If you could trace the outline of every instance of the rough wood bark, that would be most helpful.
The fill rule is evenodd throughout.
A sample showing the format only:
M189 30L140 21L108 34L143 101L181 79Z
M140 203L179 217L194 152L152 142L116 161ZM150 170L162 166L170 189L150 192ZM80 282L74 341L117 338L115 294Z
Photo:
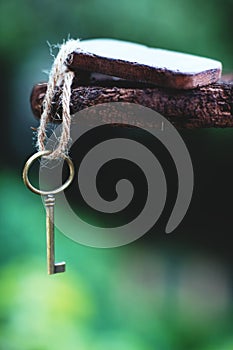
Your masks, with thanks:
M139 104L152 109L160 113L171 121L178 128L227 127L233 127L233 83L229 82L221 82L192 90L177 90L164 88L152 87L146 88L142 86L140 87L102 86L85 86L73 87L72 91L71 106L71 114L75 113L85 108L102 103L113 102L129 102ZM39 119L41 114L43 98L46 90L46 83L36 85L33 89L31 96L31 105L34 115ZM55 95L51 121L56 122L61 122L61 118L57 120L56 115L59 115L61 111L59 96L59 90Z

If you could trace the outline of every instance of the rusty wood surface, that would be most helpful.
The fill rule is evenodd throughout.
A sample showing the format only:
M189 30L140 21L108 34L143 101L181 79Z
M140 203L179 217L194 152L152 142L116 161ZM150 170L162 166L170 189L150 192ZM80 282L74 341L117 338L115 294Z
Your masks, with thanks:
M94 85L82 86L73 85L70 109L73 114L85 108L103 103L114 102L129 102L139 104L152 109L160 113L174 124L178 128L228 127L233 127L233 89L232 76L228 76L225 81L192 90L178 90L156 87L146 87L138 83L138 86L128 87L126 82L107 82L103 83L110 86L98 86ZM40 118L43 100L47 85L46 83L34 85L31 96L31 105L34 115L38 118ZM52 113L50 119L53 122L61 122L61 110L60 91L57 91L54 98Z

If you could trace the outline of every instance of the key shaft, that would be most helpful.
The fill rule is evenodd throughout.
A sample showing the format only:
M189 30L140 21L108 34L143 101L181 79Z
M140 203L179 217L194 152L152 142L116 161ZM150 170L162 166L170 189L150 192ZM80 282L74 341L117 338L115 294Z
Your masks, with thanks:
M46 218L46 229L47 251L47 264L48 274L53 274L61 272L65 272L65 264L64 262L56 264L55 263L55 255L54 250L55 252L54 235L54 213L55 199L54 195L50 194L46 196L45 197Z

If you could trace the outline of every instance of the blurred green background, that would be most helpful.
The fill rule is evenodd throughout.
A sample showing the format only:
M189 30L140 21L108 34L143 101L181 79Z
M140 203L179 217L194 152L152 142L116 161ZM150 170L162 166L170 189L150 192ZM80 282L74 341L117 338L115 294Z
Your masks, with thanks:
M223 62L224 72L233 72L233 51L232 28L233 0L194 1L186 0L143 0L139 1L79 0L55 1L1 0L0 5L1 138L0 209L1 264L0 275L0 350L59 350L63 349L96 350L216 350L233 350L233 301L231 236L232 230L232 210L231 206L233 167L232 151L233 147L233 130L197 130L181 132L192 157L195 175L195 190L191 206L183 222L172 235L165 235L161 228L153 228L150 233L129 246L108 250L85 247L71 241L57 232L57 258L66 260L68 268L67 273L48 277L46 274L45 255L45 213L40 198L25 189L22 183L21 174L24 161L35 149L31 126L37 127L38 123L32 116L29 103L30 92L35 83L47 80L47 75L42 71L50 69L52 62L47 43L60 43L69 36L76 38L110 37L143 43L152 46L198 54L215 58Z

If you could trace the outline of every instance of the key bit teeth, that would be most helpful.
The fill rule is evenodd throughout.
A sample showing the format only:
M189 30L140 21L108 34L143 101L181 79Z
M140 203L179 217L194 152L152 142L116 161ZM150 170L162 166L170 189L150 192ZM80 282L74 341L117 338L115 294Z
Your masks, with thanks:
M60 262L62 263L56 263L54 266L54 273L60 273L65 272L66 266L65 262Z

